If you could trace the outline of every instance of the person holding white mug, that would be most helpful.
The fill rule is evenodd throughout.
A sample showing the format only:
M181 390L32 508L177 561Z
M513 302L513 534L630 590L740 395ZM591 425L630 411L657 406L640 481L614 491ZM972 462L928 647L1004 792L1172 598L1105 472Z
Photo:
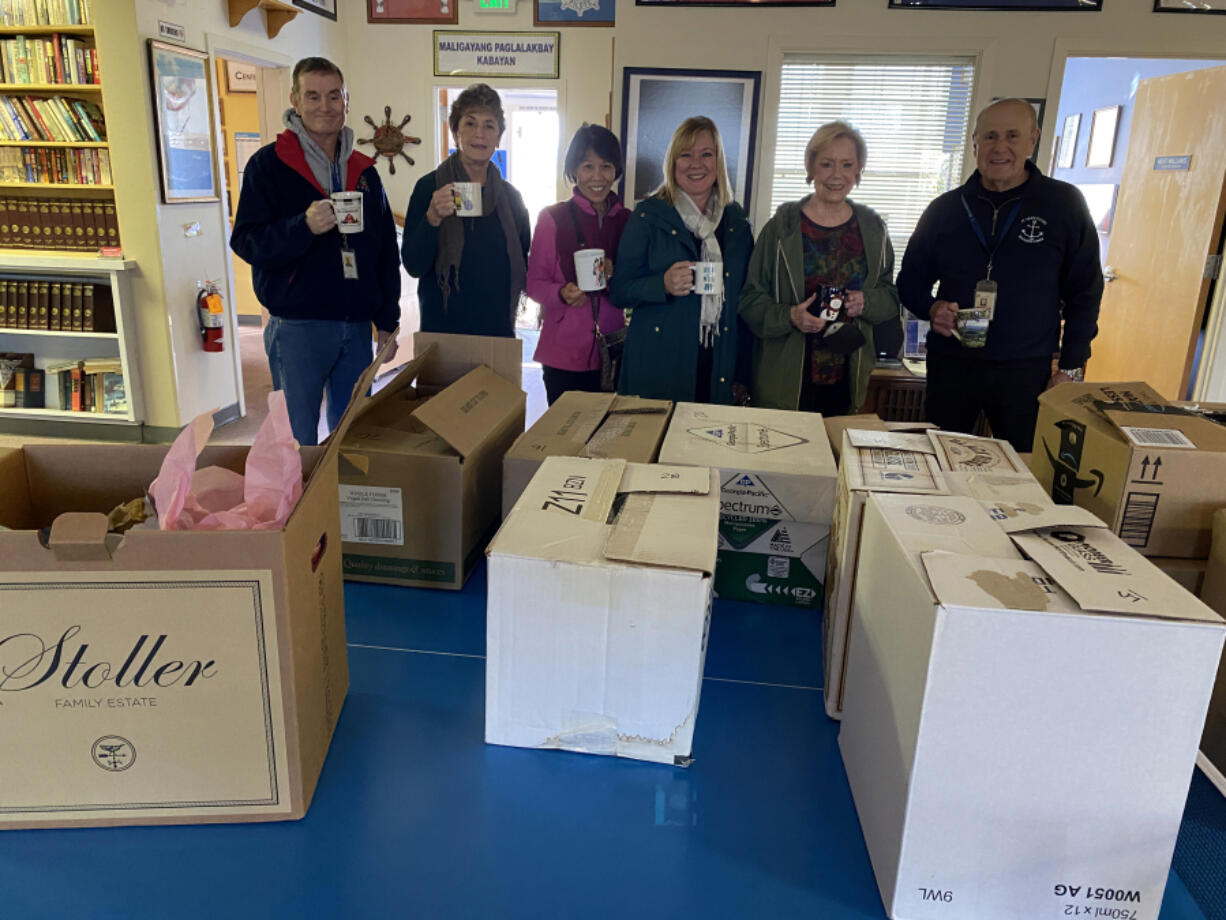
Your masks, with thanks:
M571 198L543 209L539 215L528 259L527 292L542 308L541 333L533 359L541 363L548 404L552 404L565 390L602 391L602 367L597 335L608 336L625 327L625 313L612 304L606 285L613 273L614 255L630 214L612 188L624 169L621 148L617 138L603 126L584 124L571 140L564 162L564 174L574 185Z
M425 175L416 184L407 207L401 251L402 263L409 274L417 279L422 331L443 333L514 337L515 320L525 287L526 263L531 234L529 218L520 193L504 179L494 158L507 123L497 91L485 84L472 84L455 98L449 112L449 125L458 149L433 172Z
M666 151L663 180L657 189L637 206L621 239L612 287L613 303L633 312L627 337L618 392L652 398L730 404L747 403L750 366L747 335L737 314L738 300L753 246L753 236L744 211L734 199L718 128L710 118L699 116L686 119L675 132Z
M253 155L246 167L230 244L233 251L252 266L253 288L270 315L264 338L274 387L284 391L294 437L303 445L317 444L321 403L326 396L328 429L335 428L349 402L354 385L372 360L372 323L381 349L399 324L400 279L394 221L374 160L354 150L354 132L344 124L349 100L340 68L323 57L301 59L293 69L290 107L282 116L287 129Z

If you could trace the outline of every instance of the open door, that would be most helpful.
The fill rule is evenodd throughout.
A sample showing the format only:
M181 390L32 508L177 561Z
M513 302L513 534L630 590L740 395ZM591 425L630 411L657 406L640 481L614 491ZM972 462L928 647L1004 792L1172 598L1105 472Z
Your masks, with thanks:
M1182 399L1185 395L1211 282L1206 276L1206 261L1219 250L1226 197L1226 66L1143 80L1139 82L1126 159L1112 229L1104 297L1086 378L1097 381L1144 380L1167 399Z

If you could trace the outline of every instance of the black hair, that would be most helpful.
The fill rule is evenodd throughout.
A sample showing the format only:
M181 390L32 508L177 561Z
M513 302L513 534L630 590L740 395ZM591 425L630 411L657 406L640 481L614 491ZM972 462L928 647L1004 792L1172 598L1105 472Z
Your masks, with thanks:
M589 150L615 167L615 178L620 178L623 172L624 164L621 146L616 136L602 125L584 124L577 130L570 143L564 162L564 176L574 183L576 171L585 158Z

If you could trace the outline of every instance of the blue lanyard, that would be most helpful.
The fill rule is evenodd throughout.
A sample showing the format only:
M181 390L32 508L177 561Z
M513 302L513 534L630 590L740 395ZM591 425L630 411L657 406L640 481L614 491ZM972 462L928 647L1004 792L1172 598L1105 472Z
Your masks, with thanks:
M343 191L344 189L341 174L340 164L338 160L334 159L331 165L331 185L330 192Z
M1015 204L997 238L994 246L989 247L986 238L978 221L974 215L964 194L960 198L974 233L988 255L986 278L990 279L991 272L994 256L1007 234L1018 214L1022 204L1020 198Z

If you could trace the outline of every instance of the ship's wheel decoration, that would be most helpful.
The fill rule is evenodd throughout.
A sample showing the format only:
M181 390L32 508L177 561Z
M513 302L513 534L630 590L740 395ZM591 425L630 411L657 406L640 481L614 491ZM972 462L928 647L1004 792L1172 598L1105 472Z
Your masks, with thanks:
M385 121L379 125L368 115L363 118L375 131L373 138L358 139L358 144L373 144L378 155L388 158L390 173L395 174L395 156L400 155L411 165L415 165L415 161L403 150L406 144L421 144L421 138L405 135L401 130L411 119L411 115L405 115L398 125L392 123L390 106L385 106Z

